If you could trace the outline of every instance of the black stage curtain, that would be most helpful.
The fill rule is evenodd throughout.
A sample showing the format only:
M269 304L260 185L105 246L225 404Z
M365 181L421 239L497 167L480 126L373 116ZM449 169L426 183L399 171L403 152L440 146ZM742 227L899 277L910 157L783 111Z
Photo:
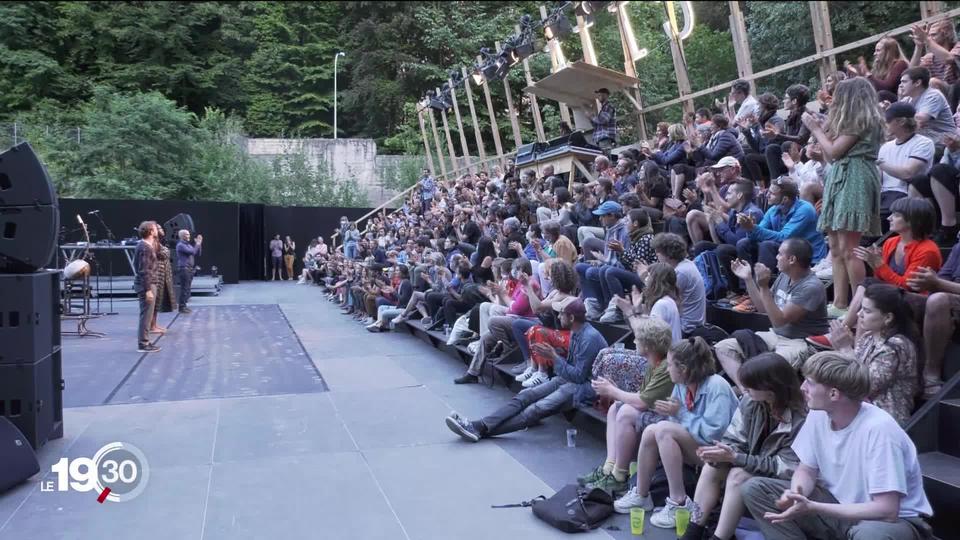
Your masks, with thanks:
M240 280L259 280L264 278L265 245L262 238L263 232L264 206L259 204L239 204L239 254L238 259Z

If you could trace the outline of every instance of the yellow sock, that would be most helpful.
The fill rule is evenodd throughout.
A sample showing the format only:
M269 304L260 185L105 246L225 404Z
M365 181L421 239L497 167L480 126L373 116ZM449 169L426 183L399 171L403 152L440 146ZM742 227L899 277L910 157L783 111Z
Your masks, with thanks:
M603 470L604 474L611 474L615 466L615 462L612 460L605 461L605 462L603 466Z
M627 478L628 470L614 467L612 474L617 481L625 481Z

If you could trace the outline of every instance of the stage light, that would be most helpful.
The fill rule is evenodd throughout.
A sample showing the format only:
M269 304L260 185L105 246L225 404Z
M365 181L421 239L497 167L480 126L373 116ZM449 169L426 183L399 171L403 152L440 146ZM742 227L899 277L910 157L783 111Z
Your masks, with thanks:
M475 65L473 73L472 72L471 76L475 85L480 86L484 83L484 78L480 67Z
M543 21L544 31L544 35L547 40L551 40L556 39L561 41L573 33L573 29L569 21L566 17L561 6L552 13Z
M688 1L680 1L679 3L684 21L682 29L676 28L676 20L672 17L663 24L663 28L668 37L675 35L682 41L687 39L692 33L695 23L695 17L692 2ZM672 9L673 2L667 2L668 9Z

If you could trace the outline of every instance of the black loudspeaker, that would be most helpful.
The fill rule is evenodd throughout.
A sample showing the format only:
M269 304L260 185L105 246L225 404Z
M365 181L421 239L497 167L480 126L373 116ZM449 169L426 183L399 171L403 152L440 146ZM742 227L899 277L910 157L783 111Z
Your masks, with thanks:
M51 439L62 437L63 431L62 419L63 415L62 393L63 387L59 316L59 273L55 271L43 271L30 274L0 274L0 398L0 416L6 417L19 428L34 449L38 449Z
M11 364L31 363L52 353L53 349L61 343L59 317L59 273L55 271L43 271L30 274L0 274L0 365Z
M195 235L195 230L192 218L189 214L181 213L166 221L163 226L166 237L166 241L175 243L178 239L178 234L180 230L189 230L191 237Z
M0 272L31 272L48 264L55 252L59 227L59 214L56 193L45 169L28 143L21 143L0 154Z
M27 480L40 471L40 466L34 451L22 433L7 419L0 417L0 461L3 465L0 469L0 494Z

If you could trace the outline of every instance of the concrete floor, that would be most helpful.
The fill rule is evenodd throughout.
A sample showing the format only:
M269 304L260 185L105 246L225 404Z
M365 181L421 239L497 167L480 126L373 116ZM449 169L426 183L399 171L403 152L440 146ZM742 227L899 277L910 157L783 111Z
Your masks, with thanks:
M603 460L603 442L582 433L575 448L566 448L567 421L556 417L533 429L476 444L463 443L442 422L451 409L471 418L493 410L512 395L506 388L452 384L465 366L408 334L370 334L324 299L317 287L258 282L227 286L219 297L195 297L193 316L161 315L161 324L170 324L170 333L158 341L165 351L150 356L135 352L136 303L115 300L117 315L90 322L89 328L109 333L106 338L64 338L65 436L40 449L41 474L0 497L0 539L137 537L145 539L380 538L430 539L563 538L567 536L541 522L526 508L490 509L491 505L513 503L552 493ZM278 333L282 328L252 326L242 335L226 332L232 318L223 316L222 306L278 305L312 367L302 375L309 380L318 371L322 384L249 386L240 398L228 386L204 385L201 391L180 391L201 376L190 361L199 350L222 350L206 359L201 377L226 379L239 362L236 353L267 379L280 368L270 367L275 355L298 355L285 341L282 352L257 352L265 332ZM131 443L143 450L152 469L148 488L131 502L98 504L94 492L40 492L40 480L54 478L49 468L61 458L91 457L102 445L116 440ZM590 537L631 538L627 516L615 516ZM675 538L674 533L647 524L645 539Z

